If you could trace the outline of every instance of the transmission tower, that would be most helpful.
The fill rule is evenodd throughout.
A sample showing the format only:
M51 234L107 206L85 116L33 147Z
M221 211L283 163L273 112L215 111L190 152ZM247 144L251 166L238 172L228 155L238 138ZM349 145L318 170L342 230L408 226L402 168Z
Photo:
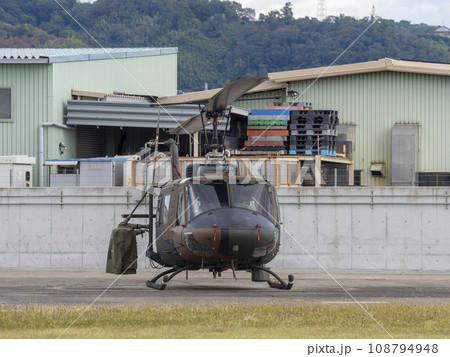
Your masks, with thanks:
M326 17L327 16L326 5L326 0L318 0L317 13L317 17L319 21L323 21Z
M375 5L373 5L372 9L371 18L373 19L378 17L377 13L376 15Z

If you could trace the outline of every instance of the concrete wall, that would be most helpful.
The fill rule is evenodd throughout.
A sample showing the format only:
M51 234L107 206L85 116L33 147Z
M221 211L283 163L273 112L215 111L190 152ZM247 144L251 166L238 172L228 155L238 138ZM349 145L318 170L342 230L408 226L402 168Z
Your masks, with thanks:
M330 269L429 270L450 270L450 211L448 207L448 188L379 187L347 188L326 188L278 189L283 225L281 253L272 266L282 268L317 268L322 267Z
M270 266L281 269L320 268L332 269L421 270L450 271L450 211L448 207L448 188L369 187L359 188L278 188L283 225L281 252ZM34 188L30 189L0 189L0 268L105 268L107 249L111 231L122 219L121 214L130 212L140 197L140 192L125 188ZM149 237L138 237L139 268L150 267L144 253ZM136 213L146 213L144 206ZM135 220L136 223L147 223L142 220Z
M0 268L99 268L104 269L106 265L106 257L111 231L122 221L121 214L131 212L141 193L123 188L66 188L62 189L48 188L33 188L29 189L0 189ZM144 252L149 238L138 236L138 253ZM148 260L143 253L138 262L139 267L149 267ZM144 206L135 213L146 213ZM136 220L136 223L146 223L142 220Z

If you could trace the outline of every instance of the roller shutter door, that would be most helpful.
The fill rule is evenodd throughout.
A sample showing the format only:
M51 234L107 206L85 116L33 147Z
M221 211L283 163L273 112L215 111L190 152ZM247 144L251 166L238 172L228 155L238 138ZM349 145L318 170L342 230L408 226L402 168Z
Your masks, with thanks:
M106 154L106 147L105 128L101 127L97 128L96 126L77 126L76 133L77 158L85 158L104 157Z

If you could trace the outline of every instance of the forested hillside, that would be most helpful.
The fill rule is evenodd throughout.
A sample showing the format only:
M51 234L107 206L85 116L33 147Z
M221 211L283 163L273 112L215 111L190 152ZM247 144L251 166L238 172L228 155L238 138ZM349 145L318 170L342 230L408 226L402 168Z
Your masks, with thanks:
M92 4L79 3L75 0L57 0L72 15L74 20L53 0L0 0L0 47L100 47L130 47L147 46L179 47L179 88L186 91L202 89L206 81L210 88L221 86L238 75L265 75L270 72L328 65L358 37L370 23L371 18L359 19L345 16L329 17L322 22L307 17L294 19L290 3L265 15L256 16L254 9L243 8L238 2L213 0L100 0ZM406 21L397 22L380 19L342 56L336 64L341 64L372 60L384 57L429 61L450 62L450 39L430 34L436 28L425 25L412 25ZM98 42L93 41L86 31Z

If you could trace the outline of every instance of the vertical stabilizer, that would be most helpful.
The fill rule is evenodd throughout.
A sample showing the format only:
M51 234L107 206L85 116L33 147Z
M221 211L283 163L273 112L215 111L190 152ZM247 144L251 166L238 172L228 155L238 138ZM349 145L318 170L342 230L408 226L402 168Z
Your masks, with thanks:
M163 144L170 147L171 159L172 180L176 180L182 178L179 160L178 149L178 147L176 141L172 139L166 140Z

